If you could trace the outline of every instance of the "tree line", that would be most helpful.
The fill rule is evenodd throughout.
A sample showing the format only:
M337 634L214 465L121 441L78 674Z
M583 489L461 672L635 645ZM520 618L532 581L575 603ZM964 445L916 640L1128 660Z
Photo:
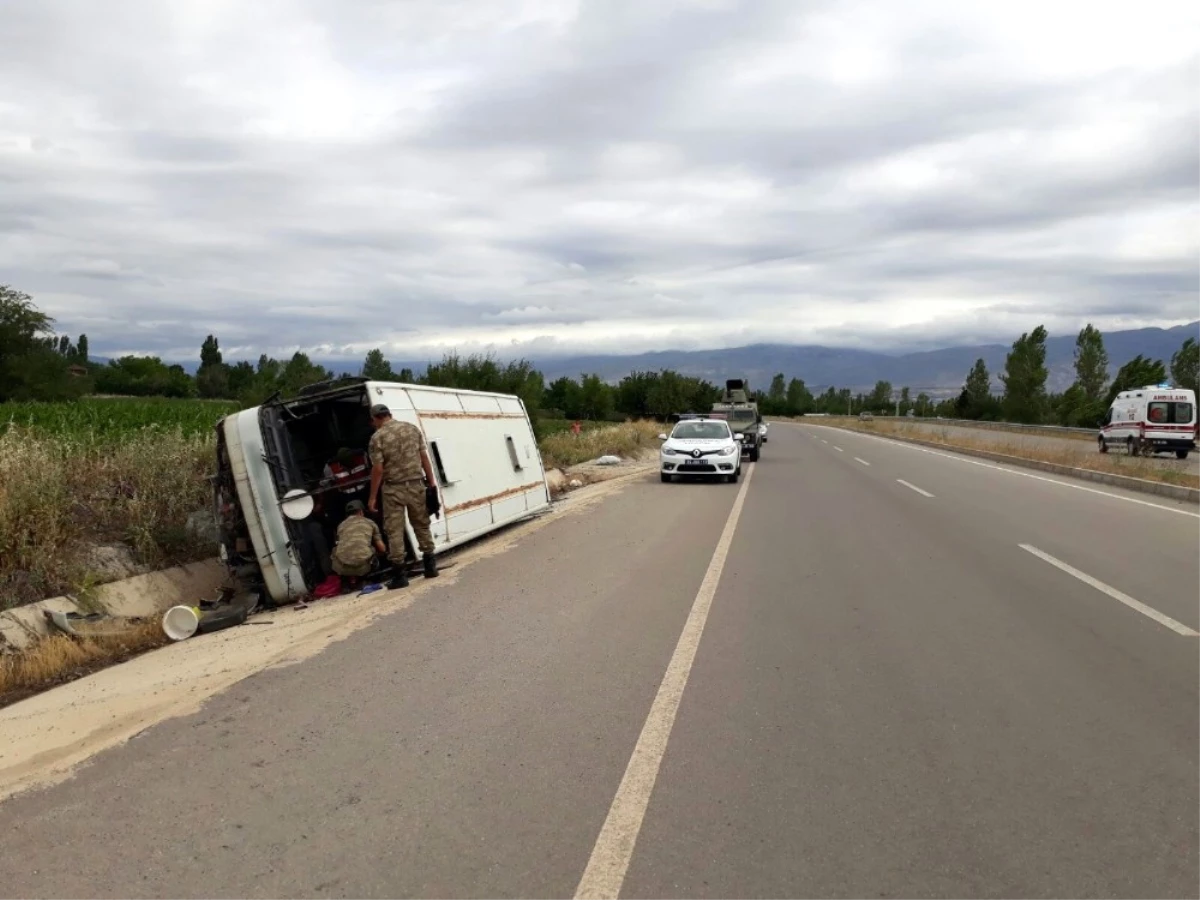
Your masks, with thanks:
M1058 395L1047 390L1046 340L1049 334L1043 325L1021 335L1011 346L999 379L1003 391L995 393L985 360L977 359L957 396L936 401L924 392L912 397L908 386L895 391L891 383L880 379L869 394L831 388L814 398L802 380L775 375L767 392L756 395L762 411L770 415L841 414L873 413L927 416L1097 428L1119 392L1167 381L1200 394L1200 346L1194 337L1187 338L1168 364L1139 355L1121 366L1114 378L1109 378L1109 360L1101 331L1089 323L1077 335L1074 356L1075 380L1068 389Z
M1109 359L1101 331L1089 323L1077 334L1074 353L1075 380L1063 393L1055 394L1047 391L1046 341L1049 334L1043 325L1023 334L1013 344L1006 357L1005 370L998 376L1004 390L998 395L992 392L990 374L983 359L978 359L969 373L959 396L948 404L941 404L938 414L970 419L995 420L1027 424L1053 424L1075 427L1098 427L1110 405L1120 392L1148 385L1168 382L1200 393L1200 347L1195 337L1188 337L1173 355L1168 366L1163 360L1147 358L1140 354L1122 365L1114 377L1109 378Z
M30 295L0 284L0 400L70 400L92 393L131 396L226 399L251 407L274 396L291 397L304 387L355 375L380 380L516 394L535 417L611 420L648 416L665 417L684 410L709 410L721 391L704 380L669 371L632 373L614 386L594 374L577 379L559 378L546 386L544 375L525 359L501 363L489 354L460 355L451 351L418 375L406 367L395 371L380 349L368 351L357 372L334 373L299 351L283 361L262 354L256 363L246 361L226 362L216 335L207 336L199 349L199 365L193 377L180 365L168 363L157 357L128 355L102 363L89 359L86 334L74 341L53 334L53 320L36 308Z
M225 362L217 336L207 335L200 348L196 375L156 357L126 356L101 364L90 360L87 335L72 339L53 333L53 320L36 308L30 295L0 284L0 400L69 400L91 393L137 396L195 397L232 400L249 407L275 396L292 396L304 387L354 374L372 379L516 394L534 416L604 421L643 417L663 419L683 411L708 411L723 390L706 380L672 371L634 371L613 385L594 373L556 379L547 384L542 373L525 359L501 363L488 354L448 354L419 374L405 367L395 371L380 349L368 351L357 372L336 374L298 351L284 361L261 355L257 361ZM880 379L869 393L830 386L815 394L801 378L775 374L766 390L757 390L753 395L764 415L891 413L1088 427L1096 426L1119 391L1169 380L1165 362L1138 356L1124 364L1112 380L1102 333L1090 324L1078 332L1074 356L1075 382L1060 395L1047 392L1046 330L1042 325L1014 340L999 378L1003 391L993 392L991 375L983 358L976 361L957 396L939 400ZM1195 338L1188 338L1169 363L1170 378L1176 385L1200 392L1200 349Z

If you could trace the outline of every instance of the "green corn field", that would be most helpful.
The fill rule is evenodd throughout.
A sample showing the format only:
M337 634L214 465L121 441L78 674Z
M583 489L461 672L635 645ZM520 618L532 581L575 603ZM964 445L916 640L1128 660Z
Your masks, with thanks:
M188 437L208 436L213 434L215 425L220 417L238 409L238 405L232 402L189 399L151 398L104 398L90 397L74 402L52 403L0 403L0 435L13 426L49 437L69 438L84 443L108 443L151 431L178 432Z

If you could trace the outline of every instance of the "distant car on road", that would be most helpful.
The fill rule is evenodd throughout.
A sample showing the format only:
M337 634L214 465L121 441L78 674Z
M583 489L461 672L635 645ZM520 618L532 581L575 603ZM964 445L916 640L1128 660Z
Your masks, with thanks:
M670 435L660 434L658 438L664 442L660 450L660 480L665 483L671 482L678 475L713 477L732 483L739 480L741 473L741 451L743 435L733 433L727 421L719 419L689 418L677 422Z
M869 412L864 411L859 414L859 419L863 421L868 421L873 420L873 414Z

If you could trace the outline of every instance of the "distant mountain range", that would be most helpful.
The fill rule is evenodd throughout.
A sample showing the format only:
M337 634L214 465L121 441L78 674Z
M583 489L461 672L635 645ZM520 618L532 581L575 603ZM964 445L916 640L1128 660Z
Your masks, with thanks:
M868 392L880 380L890 381L894 387L908 386L914 395L923 391L937 397L959 392L974 361L983 357L993 380L993 388L998 391L1009 344L962 346L915 353L897 354L809 345L760 344L735 348L691 351L672 350L633 355L586 355L533 359L549 382L563 375L577 378L582 374L596 374L613 383L635 370L650 371L669 369L720 384L728 377L748 378L752 388L765 390L776 373L803 379L810 390L817 393L830 386ZM1110 362L1110 374L1115 375L1121 365L1140 354L1166 363L1188 337L1200 337L1200 321L1167 329L1149 328L1104 333L1104 339ZM1057 392L1067 389L1074 380L1073 360L1075 340L1074 335L1051 336L1047 341L1048 389ZM340 360L313 360L335 372L357 372L359 367ZM391 361L395 372L406 366L419 374L425 370L428 361ZM181 364L193 374L199 361L189 359Z
M959 391L976 360L983 357L997 390L1002 386L999 380L1011 345L997 344L957 347L899 355L852 349L764 344L728 349L696 351L664 351L631 356L594 355L534 361L549 381L562 375L577 377L582 373L595 373L607 380L617 380L634 370L670 369L719 383L730 377L745 377L755 389L766 389L775 373L803 379L811 391L818 392L829 386L868 391L878 380L890 381L896 388L907 386L915 393L945 394ZM1167 363L1188 337L1200 337L1200 321L1167 329L1151 328L1104 333L1112 374L1138 354ZM1047 341L1048 389L1062 392L1075 380L1073 367L1075 335L1051 336Z

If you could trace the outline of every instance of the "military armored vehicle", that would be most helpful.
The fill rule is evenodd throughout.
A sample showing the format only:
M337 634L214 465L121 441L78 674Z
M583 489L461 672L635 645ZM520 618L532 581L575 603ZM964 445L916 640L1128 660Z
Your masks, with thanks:
M761 428L762 418L745 379L728 379L725 384L725 390L721 400L712 406L712 416L726 419L736 438L740 435L743 455L747 455L750 462L758 461L762 448L762 437Z

